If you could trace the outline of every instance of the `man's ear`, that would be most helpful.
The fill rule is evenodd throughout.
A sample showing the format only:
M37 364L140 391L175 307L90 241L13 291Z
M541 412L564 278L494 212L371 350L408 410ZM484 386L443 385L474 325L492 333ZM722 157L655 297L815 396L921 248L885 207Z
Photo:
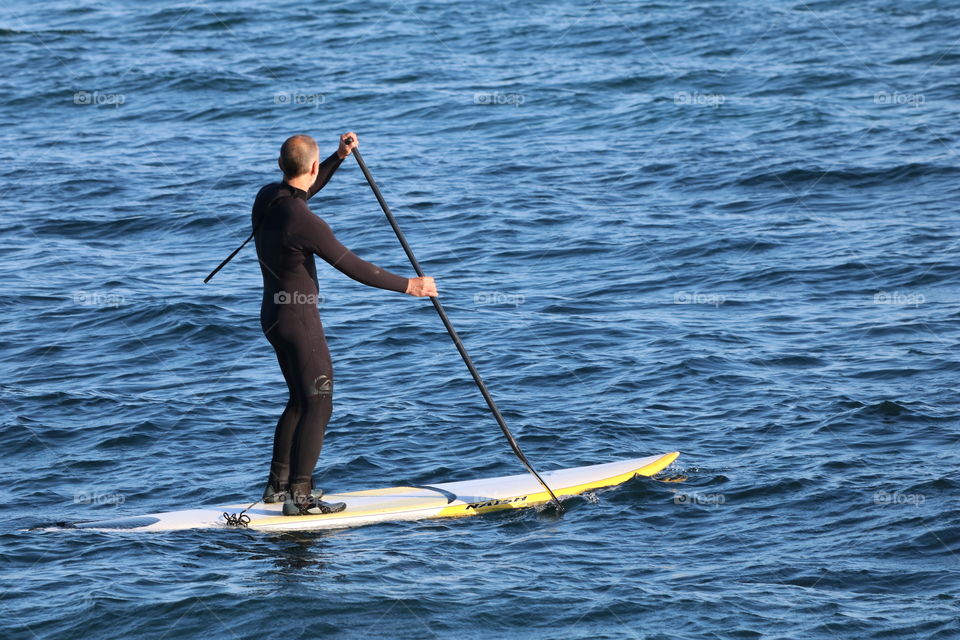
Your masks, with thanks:
M312 164L311 171L311 175L317 175L319 171L319 160L315 160Z
M277 162L279 169L280 167L281 172L283 172L282 159L279 157L278 156Z

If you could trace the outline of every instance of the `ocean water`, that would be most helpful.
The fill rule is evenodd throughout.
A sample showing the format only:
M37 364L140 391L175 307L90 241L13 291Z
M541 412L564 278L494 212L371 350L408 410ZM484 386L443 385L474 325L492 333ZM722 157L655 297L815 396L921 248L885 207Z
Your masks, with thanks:
M960 339L960 17L956 3L934 0L558 2L53 2L0 6L0 305L0 447L7 500L0 508L0 636L10 639L327 638L785 639L960 638L958 343ZM258 328L260 272L249 247L207 286L201 279L249 233L249 207L259 186L278 178L274 159L282 139L298 131L315 135L325 156L348 129L359 133L363 155L527 455L541 471L677 450L683 455L663 476L570 500L562 519L534 509L461 520L386 524L339 531L274 535L238 530L144 534L28 530L35 526L251 500L261 491L285 391L272 351ZM329 491L457 480L522 472L428 302L363 287L321 263L321 310L337 372L335 410L315 479ZM352 158L311 205L357 253L403 275L412 272Z

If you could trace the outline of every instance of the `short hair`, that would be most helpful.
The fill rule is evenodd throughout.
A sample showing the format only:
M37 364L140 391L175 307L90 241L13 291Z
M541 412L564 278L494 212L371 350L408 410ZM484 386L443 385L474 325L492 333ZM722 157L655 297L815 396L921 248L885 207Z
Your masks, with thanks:
M280 155L280 165L285 178L294 178L309 172L312 164L318 156L319 150L316 141L310 135L298 134L288 138L281 146Z

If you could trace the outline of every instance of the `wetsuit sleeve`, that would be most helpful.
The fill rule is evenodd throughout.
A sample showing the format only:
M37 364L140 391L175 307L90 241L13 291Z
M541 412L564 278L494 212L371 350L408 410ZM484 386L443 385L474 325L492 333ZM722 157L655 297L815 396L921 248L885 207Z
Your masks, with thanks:
M359 257L338 241L329 225L324 221L312 213L306 213L302 219L304 227L299 234L303 247L311 251L350 278L369 286L400 292L405 292L408 285L408 279L388 271Z
M317 177L307 192L307 199L313 196L327 184L332 176L343 160L334 152L319 165Z

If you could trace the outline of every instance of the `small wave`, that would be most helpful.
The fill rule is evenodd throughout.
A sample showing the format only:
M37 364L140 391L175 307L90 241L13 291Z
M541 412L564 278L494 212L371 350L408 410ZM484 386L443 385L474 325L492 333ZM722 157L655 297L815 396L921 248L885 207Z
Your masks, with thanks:
M83 29L53 29L31 30L21 30L4 28L0 28L0 38L8 36L31 36L42 39L45 36L62 36L85 35L93 35L93 32Z
M953 66L960 62L960 53L952 50L948 50L945 52L935 51L935 52L916 55L906 56L892 60L888 64L895 65L921 65L925 67L948 66ZM941 23L937 29L945 28Z
M826 366L827 362L821 358L808 355L788 355L769 357L766 356L749 360L750 364L767 367L794 367L801 368Z
M916 179L935 177L954 178L960 175L960 168L952 166L945 166L926 163L909 163L892 167L875 169L862 168L858 169L791 169L780 172L769 172L757 173L740 179L735 183L739 186L756 186L789 187L843 185L859 187L878 186L888 186L900 183L908 183Z

